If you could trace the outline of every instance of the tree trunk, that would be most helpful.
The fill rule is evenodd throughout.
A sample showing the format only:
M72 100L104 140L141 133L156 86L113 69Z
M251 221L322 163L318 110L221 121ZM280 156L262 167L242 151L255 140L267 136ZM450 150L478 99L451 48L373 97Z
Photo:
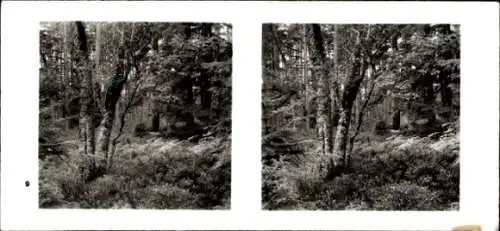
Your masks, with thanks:
M153 116L151 124L151 131L154 132L159 132L160 130L160 126L161 114L159 109L159 105L155 102L153 101L152 105L153 109L152 110ZM135 87L131 93L130 92L131 96L128 101L126 105L123 113L127 113L127 112L133 101L138 88L140 84L138 80ZM152 40L152 46L151 44L152 49L155 53L156 54L160 52L160 48L158 44L159 38L156 38ZM123 114L121 117L120 115L121 124L124 123ZM121 136L121 132L123 129L123 125L121 125L120 128L120 132L118 136ZM113 155L114 151L110 153Z
M155 109L153 109L153 116L151 126L151 131L154 132L158 132L160 129L160 113Z
M124 37L122 33L122 38L120 43L118 54L118 61L114 71L114 75L110 81L107 86L104 102L104 111L102 120L100 126L98 138L98 146L97 150L100 155L105 157L107 167L109 165L108 158L108 151L110 142L110 138L114 120L115 117L116 105L121 96L121 92L127 80L127 75L130 71L125 69L129 69L129 65L126 63Z
M364 98L365 98L363 104L357 117L355 134L349 139L349 148L347 152L348 157L347 158L347 166L349 166L350 162L350 160L353 148L356 137L359 135L361 126L363 122L364 114L375 88L376 84L374 78L372 81L371 76L371 69L370 71L366 71L368 83L366 84L368 85L370 81L372 84L369 91Z
M212 104L212 94L209 89L210 89L211 85L211 75L204 70L203 71L200 84L200 96L201 104L203 109L210 109ZM203 23L202 26L202 35L207 38L213 37L211 24L207 23ZM208 63L214 61L214 57L210 56L211 57L206 57L204 58L204 62Z
M399 106L400 108L400 101L396 98L393 97L392 102L393 100L393 104L392 125L392 129L397 130L399 130L401 127L401 112ZM399 50L397 41L398 39L401 35L402 34L398 33L392 38L391 43L391 45L393 49L393 52L395 52Z
M395 94L392 94L391 97L391 111L392 109L391 118L392 122L391 125L392 129L397 130L401 129L400 128L400 114L399 103L397 98L395 98Z
M345 81L341 99L341 106L339 122L337 128L337 132L335 140L335 145L333 151L333 155L330 161L328 169L327 177L333 177L339 174L346 165L347 158L346 157L346 149L348 138L348 134L350 123L350 118L354 101L358 93L360 85L364 76L365 66L361 57L361 42L358 34L356 45L353 56L354 61L352 65L351 73Z
M96 48L95 53L95 57L96 73L99 74L100 67L101 51L101 28L100 23L97 23L96 26L96 45L95 43Z
M273 43L272 57L272 61L273 71L274 69L275 73L279 73L281 74L280 69L279 62L280 64L279 51L277 41L275 38ZM273 24L270 24L270 29L271 29L270 33L274 36L274 31L275 29ZM279 76L281 77L281 75Z
M95 53L95 71L98 83L98 86L96 90L98 92L104 92L104 82L101 76L101 68L100 64L101 60L101 24L97 22L96 27L96 35L95 44L96 48Z
M111 150L109 155L108 168L111 168L113 163L113 158L115 153L116 147L117 142L123 133L123 129L125 124L125 118L130 109L135 98L137 92L140 85L140 81L137 81L135 87L132 88L132 92L130 92L130 96L125 104L121 113L118 117L119 119L120 125L116 136L112 139L111 144Z
M62 95L61 107L62 111L62 118L66 119L68 115L66 108L67 92L67 77L65 76L67 73L69 60L67 55L69 50L67 45L68 41L68 25L67 23L63 23L63 39L62 60L62 66L60 83L61 87ZM66 127L68 127L68 123L66 123Z
M306 73L308 84L308 100L306 103L307 106L308 122L309 129L315 129L317 125L316 115L317 111L317 98L314 94L316 93L316 89L315 85L316 81L315 77L307 64ZM307 45L306 48L306 56L309 60L311 57L310 51L311 51Z
M313 24L311 29L313 34L314 42L314 52L312 56L313 57L314 75L317 76L319 86L318 89L318 120L317 118L319 136L322 141L323 145L323 154L327 155L331 155L333 150L332 137L333 130L332 132L330 108L331 105L329 77L328 72L326 65L326 55L321 28L319 24Z
M432 106L435 102L435 95L433 81L433 76L426 76L426 79L424 85L424 89L423 89L425 93L424 96L425 109L423 110L424 112L424 116L434 123L436 119L434 111L432 110Z
M88 49L88 41L84 23L77 20L76 25L78 36L79 57L78 70L80 77L81 75L80 98L81 109L80 112L80 131L81 147L85 155L95 155L95 136L93 122L93 115L90 113L93 111L92 104L93 95L92 94L92 73L90 69L91 65L90 65ZM93 163L95 166L95 158L93 158Z
M310 80L308 77L307 73L308 67L307 44L307 26L303 25L302 29L302 33L301 35L302 37L300 46L301 54L301 74L303 79L304 93L303 115L305 119L304 127L308 135L309 129L311 129L311 127L309 105L308 107L310 95L309 94L311 87Z
M453 97L451 89L449 86L449 76L450 72L444 71L440 74L440 83L441 87L440 89L441 99L441 103L443 107L444 112L439 115L441 117L447 122L451 119L452 111L452 109L451 109Z
M78 117L69 112L66 107L69 99L71 98L73 87L72 85L74 81L73 78L73 67L72 46L73 40L71 39L72 35L72 30L70 25L65 25L65 42L64 46L65 58L66 58L65 63L65 76L66 74L65 82L65 86L66 84L64 95L65 99L63 100L65 111L65 116L72 116L67 120L66 125L68 129L72 129L77 126L78 122Z
M211 96L212 96L211 92L209 90L211 86L210 81L210 76L207 74L206 74L201 78L203 78L201 83L200 86L200 95L202 108L206 109L210 109L212 104Z
M401 129L400 128L400 110L398 109L394 109L392 117L392 129L397 130Z
M339 100L340 96L338 87L339 77L339 73L338 69L339 65L338 66L339 61L338 56L338 40L339 42L338 35L339 37L338 29L338 25L334 25L334 29L333 52L333 71L334 75L333 84L333 92L331 113L332 119L332 139L334 142L335 138L335 134L336 128L338 125L340 113L340 109Z
M187 75L180 77L182 78L183 86L181 90L184 90L186 95L185 96L184 101L185 99L185 105L190 106L194 103L193 85L193 81L190 74L188 73L192 72L192 65L186 65L183 70L186 74ZM184 29L185 40L190 40L192 35L191 23L186 23ZM190 57L186 61L190 63L194 63L194 57Z

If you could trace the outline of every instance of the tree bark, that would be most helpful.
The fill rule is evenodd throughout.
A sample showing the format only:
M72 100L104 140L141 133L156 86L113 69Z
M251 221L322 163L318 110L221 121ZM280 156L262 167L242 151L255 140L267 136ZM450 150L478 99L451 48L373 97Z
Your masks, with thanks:
M61 104L62 114L62 118L66 119L65 118L69 115L66 109L66 100L68 99L67 94L67 76L64 76L67 74L68 66L68 47L67 45L68 41L68 23L63 23L63 39L62 60L62 66L60 84L61 84L62 100ZM66 127L68 127L68 123L66 123Z
M125 68L130 69L130 65L127 65L126 52L125 44L123 35L119 46L118 57L118 61L114 71L114 75L108 84L105 95L104 104L103 117L99 129L98 142L98 146L97 150L100 155L105 157L106 162L106 166L109 166L108 157L108 151L110 142L110 138L113 125L113 122L115 117L116 105L121 96L121 92L127 80L127 75L130 71Z
M447 71L444 71L440 73L440 83L441 105L442 103L444 113L440 113L440 116L446 120L444 121L449 121L451 117L452 113L451 112L451 108L453 100L453 95L450 87L449 86L449 74L451 74Z
M42 68L48 68L48 63L45 53L44 55L44 51L42 49L41 47L39 53L42 60L43 65Z
M330 107L331 102L330 93L330 84L328 72L326 65L326 55L321 28L319 24L313 24L311 29L313 34L314 41L313 66L314 71L314 75L317 76L319 86L318 89L318 113L317 117L318 129L319 136L322 142L323 146L323 154L327 155L331 155L333 150L332 137L333 130L332 132L331 120Z
M85 155L95 155L95 136L93 122L93 117L91 113L93 111L92 104L93 95L92 94L92 73L90 69L90 65L88 49L88 39L83 22L78 21L75 23L77 29L79 53L78 72L81 77L80 96L81 109L80 112L80 131L81 147ZM93 163L95 166L95 158L93 158Z
M362 106L358 115L357 114L356 128L355 133L349 140L349 148L347 152L348 157L347 155L346 165L349 166L350 162L350 158L352 153L353 148L356 137L359 135L361 126L363 122L364 114L375 88L376 82L375 83L375 78L371 80L371 71L367 71L367 79L372 81L366 81L368 82L372 82L370 89L366 96Z
M339 76L338 66L339 61L338 56L338 44L339 40L338 25L334 25L334 30L333 51L333 71L334 75L333 82L333 93L331 106L331 110L332 124L331 122L332 130L332 141L335 141L335 129L337 125L338 127L339 115L339 109L340 107L338 98L340 97L338 86Z
M158 112L156 108L153 108L153 116L151 126L151 131L154 132L158 132L160 129L160 115L159 110Z
M400 102L397 98L393 97L392 102L393 100L393 104L392 125L392 129L397 130L399 130L401 127L401 112L399 106L400 108ZM398 49L398 44L397 42L401 35L400 33L395 33L397 34L393 36L391 40L391 45L393 49L393 52L397 52L399 48Z
M279 63L280 62L278 45L276 40L277 39L272 39L274 40L272 47L273 47L272 52L272 62L273 70L277 73L281 73L279 72L280 68ZM270 32L273 36L273 38L274 38L274 33L275 28L274 24L270 24Z
M309 47L311 42L308 40L306 40L304 46L305 44L306 61L307 59L305 73L307 80L307 93L308 95L306 103L307 109L307 113L308 123L309 129L315 129L317 125L316 115L317 113L317 98L314 94L316 93L316 79L312 72L312 71L309 67L309 59L311 59L311 51L312 51ZM309 31L307 26L305 26L305 34L304 36L308 37L308 31Z
M212 104L212 94L209 89L210 89L211 85L211 75L204 70L203 71L200 83L200 98L201 104L203 109L210 109ZM202 26L202 35L207 38L213 37L211 24L207 23L203 23ZM204 62L208 63L214 61L214 57L210 56L211 57L206 57L204 58Z
M395 109L393 110L392 121L392 129L397 130L401 129L400 128L400 111L399 109Z
M186 75L182 76L183 87L182 87L186 94L185 98L185 105L191 106L194 102L193 85L193 81L191 77L190 73L192 70L192 65L188 65L184 67L183 71L186 72ZM192 35L191 23L186 23L184 29L185 40L190 40ZM192 63L194 62L194 57L190 57L187 61L187 62Z
M363 61L361 55L361 39L358 34L356 45L354 49L352 69L350 74L344 84L344 89L342 93L339 123L337 127L337 132L335 140L335 144L332 157L329 163L327 177L333 177L339 174L346 165L347 158L346 157L346 149L348 137L348 133L350 124L350 118L354 101L356 98L359 88L364 76L363 77L366 65L363 65Z
M151 124L151 131L154 132L159 132L160 130L160 126L161 114L159 109L159 105L154 101L152 103L152 112L153 116ZM125 108L123 113L126 114L133 101L138 88L140 84L137 82L135 87L131 93L131 96ZM152 46L151 44L152 50L156 53L157 53L161 52L160 48L158 44L159 38L154 38L152 41ZM120 129L119 137L120 135L121 137L121 131L123 130L123 126L121 124ZM124 123L124 119L119 119L123 122L120 123ZM124 118L124 115L121 115L120 118ZM114 150L113 152L110 152L113 154Z
M109 155L108 168L111 168L113 163L113 157L115 153L116 147L116 143L123 133L123 129L125 124L125 118L131 107L135 98L137 92L140 85L140 81L137 81L135 87L134 86L131 93L130 91L130 96L123 109L119 117L120 126L117 135L112 139L111 144L111 150Z
M300 47L301 53L301 75L302 75L304 90L303 88L304 93L303 95L304 99L303 110L303 115L305 118L305 125L304 127L307 132L311 129L310 124L310 114L308 105L309 101L309 94L310 88L311 88L309 79L307 75L307 63L308 65L307 59L308 61L307 52L307 28L305 24L302 28L302 32L301 36L302 36Z
M101 34L101 28L100 23L97 23L96 26L96 45L95 43L96 48L95 53L95 57L96 73L99 74L100 67L101 51L101 38L100 40Z

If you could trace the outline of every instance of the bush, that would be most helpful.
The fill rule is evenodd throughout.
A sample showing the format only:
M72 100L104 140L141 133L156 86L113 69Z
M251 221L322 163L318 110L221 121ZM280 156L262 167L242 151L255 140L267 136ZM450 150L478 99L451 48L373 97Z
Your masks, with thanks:
M442 209L439 205L439 199L437 194L424 187L405 181L397 184L389 184L378 188L374 188L368 191L368 195L367 196L373 204L373 209L380 210L438 210Z
M277 209L292 209L296 207L299 203L299 195L294 184L293 179L289 179L290 176L287 176L287 174L293 174L285 171L279 166L284 163L275 163L270 166L265 166L263 170L263 183L262 187L264 204L263 207L270 210Z
M435 141L428 138L406 137L398 135L382 139L371 139L366 143L357 143L352 154L352 165L340 175L330 180L325 179L324 163L327 163L327 157L318 155L314 148L292 162L285 159L273 161L269 163L265 162L263 170L263 201L265 209L323 209L327 210L338 209L342 210L346 209L355 210L361 209L392 210L440 210L458 208L453 204L459 201L459 176L458 153L459 145L458 136L447 136Z
M186 204L172 203L168 204L162 203L163 207L169 205L171 209L178 208L186 208L194 205L199 208L228 207L230 195L230 171L231 171L229 142L217 139L191 146L186 142L180 142L161 139L155 139L141 145L128 145L119 149L122 153L133 152L135 157L131 158L130 154L125 154L130 158L122 159L116 163L112 174L123 176L130 181L130 189L143 188L149 188L148 190L155 188L156 195L163 197L170 194L160 189L166 184L172 185L178 188L178 192L189 192L194 199L186 199L185 203L195 203L193 204ZM144 202L148 205L153 205L153 202Z
M39 144L39 159L46 159L47 157L51 157L55 156L59 157L66 155L66 150L59 144L61 140L60 141L60 136L63 130L49 119L51 118L42 118L48 115L40 115L40 117L39 136L38 140Z
M230 199L231 163L229 140L214 139L205 141L195 145L184 142L153 138L141 144L118 145L112 168L105 174L98 169L93 169L91 159L76 153L69 158L59 162L49 161L40 162L40 206L46 208L115 208L194 209L198 208L209 209L225 209L229 208Z
M105 175L87 184L83 197L80 203L82 208L110 208L114 205L115 201L120 198L120 194L127 191L126 184L123 177L116 176L110 175Z
M43 178L41 178L39 184L39 207L43 208L60 206L60 205L65 203L64 196L57 182L48 180Z
M306 143L297 143L303 138L296 134L295 132L288 129L284 129L282 130L276 131L270 134L265 135L262 139L262 143L263 149L262 157L265 163L265 164L270 163L274 160L277 160L289 158L293 158L297 156L303 155L305 151L305 147L308 147Z
M40 161L39 175L40 183L39 200L40 207L44 208L59 207L79 207L79 203L73 204L70 202L79 202L83 199L87 189L88 177L91 172L88 167L89 159L75 153L65 160L57 161Z
M192 193L187 189L180 188L177 186L166 183L162 185L155 185L148 187L145 191L147 192L147 196L138 198L137 199L140 203L139 208L171 209L173 208L178 209L182 209L197 208L197 199L196 195Z

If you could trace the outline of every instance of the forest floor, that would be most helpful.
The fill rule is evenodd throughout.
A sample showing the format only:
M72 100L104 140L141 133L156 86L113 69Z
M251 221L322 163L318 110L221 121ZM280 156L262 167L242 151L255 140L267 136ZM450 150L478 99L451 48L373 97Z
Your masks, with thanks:
M173 139L167 139L157 136L149 136L139 138L135 137L129 144L118 145L111 169L105 174L95 179L89 179L89 174L87 168L89 159L84 156L78 154L78 150L68 150L69 155L62 158L54 156L40 161L39 168L39 205L43 208L126 208L149 209L229 209L231 173L230 138L218 138L210 137L195 143Z
M269 210L420 210L458 210L459 203L459 132L455 130L450 130L438 137L419 137L399 134L395 135L376 136L370 133L362 134L354 146L349 167L342 175L327 181L322 174L322 164L327 163L327 159L318 154L320 145L319 141L309 146L305 146L302 155L285 155L279 160L274 160L264 164L263 177L263 208Z

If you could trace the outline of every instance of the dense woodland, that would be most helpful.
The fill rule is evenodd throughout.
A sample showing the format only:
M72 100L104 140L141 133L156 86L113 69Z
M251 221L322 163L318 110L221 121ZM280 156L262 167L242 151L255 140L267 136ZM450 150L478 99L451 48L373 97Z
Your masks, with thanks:
M230 201L231 88L232 28L227 24L199 23L97 22L47 22L40 25L39 158L39 206L43 208L145 208L168 209L228 209Z
M263 177L263 208L270 210L304 209L321 210L342 209L359 210L458 210L459 190L459 127L460 95L460 36L459 27L454 25L407 25L385 24L369 25L263 24L263 118L262 145Z

